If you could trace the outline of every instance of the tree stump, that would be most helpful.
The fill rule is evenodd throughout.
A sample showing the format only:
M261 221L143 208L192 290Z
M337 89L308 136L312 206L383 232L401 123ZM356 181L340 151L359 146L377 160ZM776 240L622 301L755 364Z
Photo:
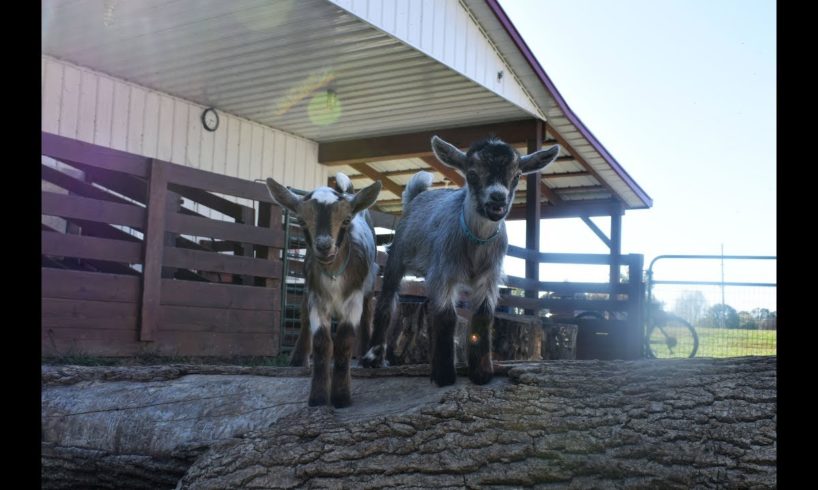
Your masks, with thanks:
M543 360L543 354L544 332L539 318L534 316L515 315L503 313L495 313L493 339L493 360Z
M571 360L576 359L576 343L578 327L576 324L557 323L543 326L544 336L542 348L544 359L553 360Z
M392 365L424 364L429 362L430 338L427 317L427 301L416 301L411 302L400 302L397 307L386 336L387 340L387 361Z

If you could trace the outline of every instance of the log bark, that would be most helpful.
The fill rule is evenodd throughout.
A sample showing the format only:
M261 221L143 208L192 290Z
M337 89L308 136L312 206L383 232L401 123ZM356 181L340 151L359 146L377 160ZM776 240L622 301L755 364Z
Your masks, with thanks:
M149 471L153 479L140 488L164 488L190 460L195 459L176 486L180 489L274 488L488 488L532 486L542 488L774 488L776 484L776 357L758 358L618 361L553 361L504 363L492 384L476 387L461 376L456 385L441 390L428 383L428 367L413 367L411 373L424 377L380 376L389 370L353 370L375 374L353 378L353 406L345 409L306 408L307 379L241 374L183 375L179 378L151 381L93 381L45 385L43 399L44 488L115 488L103 476L89 480L89 463L111 475L114 467L136 481L139 471ZM90 436L72 465L56 466L57 456L79 446L71 434L97 434L96 448L90 446ZM191 418L217 425L208 438L179 429L160 444L161 434L190 422ZM148 431L141 451L124 436L134 424ZM98 389L113 410L89 409L89 400ZM269 414L241 427L235 420L250 413ZM288 391L273 383L294 381L304 392ZM156 480L161 463L170 468L166 480ZM187 385L188 406L181 402L180 385ZM208 398L209 413L195 409ZM118 399L109 385L120 383ZM255 405L250 400L253 394L265 398ZM155 405L148 411L140 411L139 405ZM90 427L108 428L95 433Z

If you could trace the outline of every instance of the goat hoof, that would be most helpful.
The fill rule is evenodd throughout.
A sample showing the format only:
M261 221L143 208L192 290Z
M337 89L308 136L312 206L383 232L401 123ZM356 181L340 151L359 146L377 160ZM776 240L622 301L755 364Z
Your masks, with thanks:
M489 383L493 378L493 371L478 370L470 371L469 373L469 377L472 382L477 385L483 385Z
M435 382L438 387L442 387L451 385L455 384L456 380L456 372L452 366L451 370L435 370L434 368L431 377L432 381Z
M328 404L328 401L326 396L324 395L320 395L322 396L310 396L309 400L308 401L308 406L323 406Z
M348 392L343 394L335 395L332 396L332 405L336 408L344 408L350 406L352 403L351 396Z

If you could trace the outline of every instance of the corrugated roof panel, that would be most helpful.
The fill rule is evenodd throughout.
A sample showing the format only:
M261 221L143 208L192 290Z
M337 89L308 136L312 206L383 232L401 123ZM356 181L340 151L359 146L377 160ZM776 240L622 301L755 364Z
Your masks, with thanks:
M531 115L502 97L325 0L271 1L261 0L222 1L212 0L142 0L138 2L100 2L96 0L78 0L70 2L45 1L43 5L43 52L139 84L321 142L359 137L522 119Z

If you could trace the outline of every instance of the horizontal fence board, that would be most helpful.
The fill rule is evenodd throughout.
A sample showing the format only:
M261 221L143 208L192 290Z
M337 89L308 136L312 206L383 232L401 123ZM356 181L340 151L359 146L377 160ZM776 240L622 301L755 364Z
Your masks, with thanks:
M184 306L162 305L159 309L159 330L166 331L242 333L272 333L274 329L278 329L279 312L274 310L264 311Z
M211 238L282 248L284 244L283 231L257 227L252 225L237 223L232 223L223 221L184 215L177 213L169 213L166 219L166 230L172 232Z
M611 255L605 254L584 254L562 253L548 253L538 252L509 244L507 251L508 256L541 262L554 263L585 264L591 264L610 265L611 259ZM624 265L628 263L628 255L622 255L620 262Z
M279 351L278 328L270 333L235 333L213 332L197 332L166 330L161 328L155 332L156 341L150 343L150 352L160 355L171 356L216 356L221 357L244 356L277 356Z
M218 193L269 203L275 203L264 183L251 181L225 175L217 174L201 170L168 163L167 176L170 183L178 184Z
M78 328L116 330L136 330L139 309L137 302L122 302L51 298L42 298L41 309L41 319L43 327L60 328Z
M94 199L103 200L124 204L128 204L128 201L111 193L93 186L92 185L60 171L52 168L45 165L41 165L41 176L42 180L52 183L74 194Z
M76 328L71 327L61 328L48 327L44 325L41 330L42 340L42 355L48 357L75 356L87 355L105 357L138 356L143 350L146 345L137 340L138 335L135 325L132 330L120 329L98 329Z
M77 196L60 194L49 192L41 192L41 198L42 214L67 218L74 218L103 223L140 227L144 225L145 219L145 210L139 206L115 203Z
M276 261L233 256L215 253L165 247L163 266L227 273L273 278L281 278L281 261Z
M116 262L122 262L134 264L142 262L142 243L138 243L102 238L63 234L55 232L41 231L41 253L45 255L89 259L106 260Z
M81 235L118 240L137 243L141 242L140 238L125 232L111 225L79 219L69 218L68 222L76 225L81 228Z
M223 198L203 190L172 183L167 186L170 190L184 197L235 219L240 219L243 211L246 207Z
M114 274L107 274L103 273L41 268L41 289L43 298L54 298L136 303L139 299L141 282L140 277Z
M148 159L142 156L92 144L42 131L41 136L42 154L60 160L67 160L85 163L85 164L142 177L148 177Z
M500 296L499 305L531 309L558 308L562 310L591 310L600 311L604 310L613 311L624 311L631 307L631 303L626 301L606 300L587 300L536 298L529 298L506 295Z
M261 311L278 310L280 306L280 289L239 285L205 283L167 279L162 279L160 305L193 306L247 310L257 310Z
M515 276L506 276L505 286L529 290L544 291L550 291L570 293L577 292L577 293L586 292L609 293L611 287L609 283L591 283L569 282L550 282L536 281ZM628 293L630 289L630 284L615 284L614 289L615 293Z
M143 204L147 203L147 191L148 185L146 180L138 177L117 172L106 169L86 165L82 163L69 161L70 164L84 171L86 180L111 190L128 198Z

